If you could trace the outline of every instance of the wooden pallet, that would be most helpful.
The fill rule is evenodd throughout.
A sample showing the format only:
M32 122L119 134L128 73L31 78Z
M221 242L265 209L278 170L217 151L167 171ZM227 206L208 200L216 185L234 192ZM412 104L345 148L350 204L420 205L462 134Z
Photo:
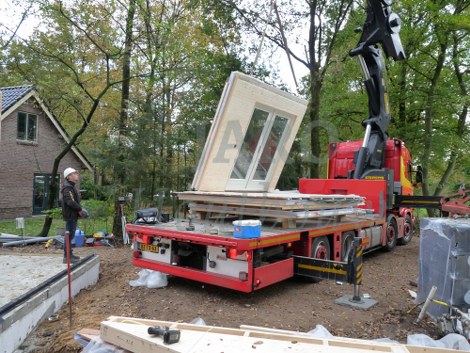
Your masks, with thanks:
M339 220L342 216L349 215L365 214L365 210L356 207L364 204L364 199L356 195L331 195L301 194L297 192L275 192L269 193L241 192L206 192L195 191L178 193L180 200L189 201L189 208L202 219L207 219L216 215L219 219L221 215L251 216L264 219L269 218L282 222L283 227L295 228L297 220L303 220L324 217L335 217Z
M341 338L314 338L305 333L248 326L243 326L239 329L210 326L203 326L191 324L174 322L112 316L101 323L100 337L104 341L132 352L145 353L235 353L245 352L268 353L286 352L299 353L373 353L381 352L400 353L444 353L457 352L456 350L437 348L410 346L396 343L386 343L355 339ZM180 342L169 345L164 344L161 337L150 336L147 332L148 326L164 326L181 331Z

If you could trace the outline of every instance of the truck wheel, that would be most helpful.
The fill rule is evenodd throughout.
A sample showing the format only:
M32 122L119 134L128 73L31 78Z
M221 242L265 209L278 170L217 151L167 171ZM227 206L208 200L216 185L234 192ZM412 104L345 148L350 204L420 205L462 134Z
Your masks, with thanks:
M397 243L400 245L404 245L408 244L411 240L413 235L413 225L411 216L407 213L404 224L404 233L402 238L398 239Z
M385 247L387 251L392 251L395 247L397 243L397 239L398 227L395 218L391 217L388 222L386 232L386 243Z
M321 259L330 260L330 247L329 242L327 237L323 236L322 237L314 238L312 242L311 257L314 258Z
M341 255L341 261L345 262L349 261L348 260L349 255L353 248L353 243L355 235L354 231L349 231L342 234Z

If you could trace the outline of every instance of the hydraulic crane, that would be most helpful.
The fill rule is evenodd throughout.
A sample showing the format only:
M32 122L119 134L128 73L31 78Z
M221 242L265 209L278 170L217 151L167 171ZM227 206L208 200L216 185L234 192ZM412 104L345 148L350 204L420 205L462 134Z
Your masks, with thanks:
M367 0L367 17L364 23L360 40L356 47L350 51L349 55L358 57L366 88L369 99L369 117L362 122L365 127L365 134L362 145L355 157L355 167L352 178L357 179L363 179L370 173L379 174L384 173L385 144L388 139L387 128L391 119L386 81L386 72L383 57L377 43L381 45L387 57L392 57L395 61L406 59L399 35L401 24L399 16L391 11L391 0Z

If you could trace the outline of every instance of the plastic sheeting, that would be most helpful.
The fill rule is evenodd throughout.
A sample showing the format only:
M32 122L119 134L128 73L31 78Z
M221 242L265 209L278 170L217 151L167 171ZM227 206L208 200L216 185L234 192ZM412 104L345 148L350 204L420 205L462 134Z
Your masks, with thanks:
M137 280L133 280L129 281L129 285L133 287L144 286L148 288L159 288L166 287L168 284L167 275L160 272L147 269L144 269L139 272L139 277Z
M437 290L434 298L457 307L466 312L470 306L470 302L465 302L465 294L470 299L470 219L435 218L421 218L420 232L419 278L418 283L418 295L416 301L419 303L425 301L433 285ZM432 302L428 309L428 314L435 319L448 311L450 309Z
M455 333L451 333L438 340L434 340L428 336L424 334L419 334L409 335L407 338L407 345L421 346L443 348L452 349L462 351L470 351L470 345L464 336Z

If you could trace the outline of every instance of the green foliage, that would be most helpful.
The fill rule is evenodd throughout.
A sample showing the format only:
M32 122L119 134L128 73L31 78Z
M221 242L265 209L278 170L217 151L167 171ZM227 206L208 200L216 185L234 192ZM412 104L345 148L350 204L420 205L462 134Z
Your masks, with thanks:
M95 183L92 175L89 175L89 173L82 173L80 179L80 188L82 200L89 200L94 199L104 201L109 199L109 194L107 194L103 187Z
M110 230L109 226L111 226L114 212L114 206L112 201L85 200L81 202L82 206L88 211L89 217L85 219L80 219L79 224L80 222L81 228L86 234L92 234L98 231L105 231L107 234Z
M85 219L78 219L78 227L84 231L87 236L98 231L105 231L106 233L110 232L110 227L112 223L114 212L114 206L112 201L105 201L89 199L90 200L82 200L81 206L87 210L89 217ZM53 219L53 224L57 225L58 229L64 227L64 221L62 221L62 208L53 208L55 209L43 211L42 213L46 214ZM28 234L38 234L41 229L35 219L30 219L26 221L28 224L27 228ZM6 230L11 228L10 221L5 221L4 223L0 223L0 233L4 226ZM51 227L48 235L56 235L56 228ZM43 219L39 217L40 224L44 223ZM133 212L130 208L128 212ZM38 232L34 233L36 229Z
M95 187L94 177L82 176L81 187L86 190L84 200L92 202L87 208L93 215L88 222L107 219L115 214L114 197L132 192L134 207L156 205L155 196L159 190L188 190L226 79L232 70L251 71L273 83L276 74L265 70L274 64L267 61L266 67L251 68L246 61L247 52L257 49L260 33L268 22L269 2L198 0L138 2L132 35L130 96L125 127L120 126L121 93L119 89L107 89L96 110L91 110L98 94L110 84L122 78L122 61L126 7L124 3L109 0L64 2L35 0L41 25L32 36L23 40L16 38L6 45L10 33L2 28L0 32L0 61L0 78L3 85L33 83L57 118L71 135L80 128L89 111L93 116L77 143L95 166L102 183ZM425 164L431 189L443 183L450 191L457 184L467 182L470 174L470 137L468 121L461 124L461 115L469 105L469 7L461 0L443 2L402 0L393 3L393 9L403 20L401 36L407 57L405 62L387 61L392 119L388 135L403 139L414 157L416 164ZM347 54L357 43L359 35L353 30L362 26L365 17L364 8L355 4L348 12L342 6L350 1L309 1L299 4L286 0L277 2L290 47L298 61L316 73L302 81L305 96L312 79L316 80L320 100L309 108L309 113L318 108L319 143L322 151L321 157L312 157L311 140L312 122L305 118L279 183L280 188L295 188L297 177L307 176L312 161L320 162L321 176L325 176L327 142L361 139L364 131L361 123L368 115L367 98L358 63ZM269 53L281 44L278 23L266 30L267 38L263 52ZM314 25L318 38L308 39L309 25ZM48 212L54 221L61 218L59 209ZM441 180L453 161L455 165L447 180ZM340 14L346 14L346 21L334 28ZM444 56L442 69L437 64L440 53ZM310 18L310 10L323 11ZM311 42L313 51L306 50ZM459 79L457 67L463 75ZM94 204L94 199L104 202Z
M55 219L62 219L62 208L58 207L50 210L46 210L42 211L42 213L49 216L50 218Z

